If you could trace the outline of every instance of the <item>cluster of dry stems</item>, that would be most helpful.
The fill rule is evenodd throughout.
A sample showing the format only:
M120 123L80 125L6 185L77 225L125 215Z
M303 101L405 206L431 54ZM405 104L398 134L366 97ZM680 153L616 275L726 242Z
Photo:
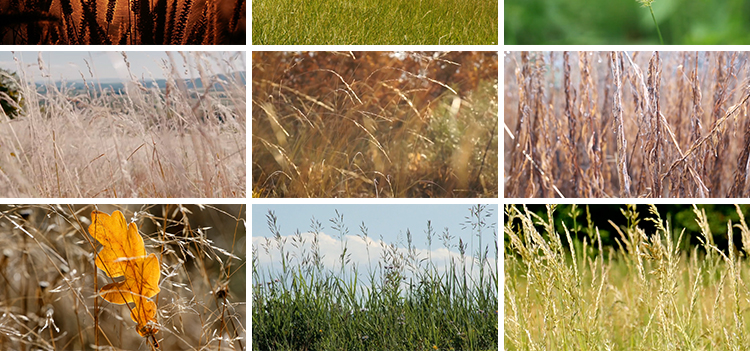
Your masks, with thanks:
M0 37L4 43L19 44L68 44L72 45L93 44L147 45L152 44L245 44L244 20L245 0L200 1L194 0L134 0L130 1L104 0L61 0L57 2L49 0L11 0L6 10L0 9L0 13L6 12L11 20L0 21ZM231 5L231 13L226 13Z
M521 52L506 56L505 111L505 196L510 197L740 197L750 195L747 170L750 150L750 120L748 116L748 78L750 74L747 54L735 52L673 52L648 54L621 52L581 52L576 55L567 52L535 53ZM571 68L571 62L578 64L576 70Z

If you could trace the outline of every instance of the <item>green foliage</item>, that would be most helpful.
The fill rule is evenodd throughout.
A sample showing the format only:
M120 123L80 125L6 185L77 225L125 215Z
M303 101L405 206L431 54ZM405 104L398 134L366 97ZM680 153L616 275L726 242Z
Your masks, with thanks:
M253 0L253 45L309 44L324 45L364 44L371 45L381 44L426 45L466 44L487 45L496 44L498 39L498 2L494 0L382 0L377 2L361 0L316 0L306 1L284 0Z
M659 39L652 15L643 9L638 2L625 0L611 1L589 0L561 1L553 0L507 0L505 4L504 44L659 44ZM652 0L651 4L665 44L694 44L737 45L750 43L750 1L740 0Z
M4 69L0 69L0 107L5 114L12 119L18 116L23 109L24 105L24 99L21 93L20 85L20 79L16 73Z

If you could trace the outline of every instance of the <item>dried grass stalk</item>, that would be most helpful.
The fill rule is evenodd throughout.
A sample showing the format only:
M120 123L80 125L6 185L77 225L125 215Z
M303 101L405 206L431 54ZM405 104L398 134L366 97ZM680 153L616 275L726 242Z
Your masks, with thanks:
M617 153L616 157L617 165L618 178L620 189L620 197L631 197L630 186L630 178L627 169L627 140L625 139L623 115L622 102L622 86L620 62L617 52L611 52L610 57L613 77L615 82L615 90L613 104L613 112L617 142Z

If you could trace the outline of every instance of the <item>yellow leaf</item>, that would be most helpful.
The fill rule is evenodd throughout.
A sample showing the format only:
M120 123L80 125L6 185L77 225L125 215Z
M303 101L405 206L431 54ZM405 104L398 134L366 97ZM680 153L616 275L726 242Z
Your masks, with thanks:
M134 223L127 224L123 215L120 211L116 211L111 215L98 211L93 211L89 233L104 246L98 254L96 261L96 266L112 278L123 277L121 281L108 284L103 287L100 292L101 297L111 303L118 304L133 303L131 314L131 319L138 324L136 330L141 336L146 337L157 332L158 328L149 323L156 323L156 304L147 298L155 296L160 290L159 286L160 272L159 260L155 254L146 254L144 243Z

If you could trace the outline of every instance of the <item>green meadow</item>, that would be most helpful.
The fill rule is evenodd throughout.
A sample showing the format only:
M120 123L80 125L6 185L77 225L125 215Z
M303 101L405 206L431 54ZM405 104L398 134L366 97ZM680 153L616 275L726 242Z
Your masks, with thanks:
M305 1L283 0L253 0L252 44L257 45L298 45L302 44L325 45L478 45L492 45L498 43L498 2L494 0L380 0L376 1L354 0L313 0Z

